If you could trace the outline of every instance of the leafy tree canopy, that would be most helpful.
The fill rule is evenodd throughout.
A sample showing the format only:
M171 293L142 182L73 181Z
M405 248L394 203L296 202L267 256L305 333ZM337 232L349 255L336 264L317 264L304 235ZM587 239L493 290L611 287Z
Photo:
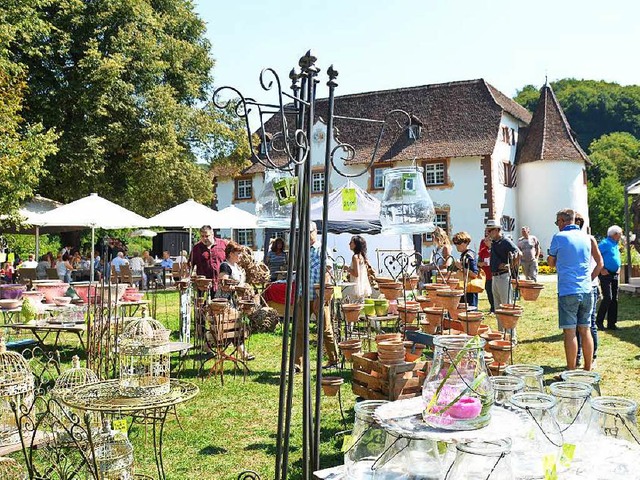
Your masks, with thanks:
M28 71L29 92L25 114L30 122L42 124L59 132L58 153L47 156L45 164L48 174L40 178L39 191L54 199L67 202L96 191L103 196L145 215L152 215L191 197L206 202L213 197L208 165L200 166L199 161L237 164L248 156L239 125L207 105L212 85L211 71L214 64L210 44L204 36L205 24L194 12L191 0L100 0L89 2L78 0L40 1L35 8L38 21L44 26L40 33L11 44L12 58Z
M569 78L550 83L581 146L586 150L594 139L599 139L602 135L614 132L628 132L640 139L640 86L635 85L625 86L610 82L590 80L579 80ZM514 100L534 112L539 96L539 89L531 85L527 85L523 89L518 91Z

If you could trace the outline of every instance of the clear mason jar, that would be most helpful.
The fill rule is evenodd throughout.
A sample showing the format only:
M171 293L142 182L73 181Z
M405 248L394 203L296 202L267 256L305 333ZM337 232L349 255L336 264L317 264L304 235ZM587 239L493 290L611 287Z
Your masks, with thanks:
M399 167L386 170L384 174L385 187L381 203L380 218L382 226L382 233L391 234L421 234L427 232L432 232L435 228L435 209L426 187L423 174L423 169L418 167Z
M586 383L574 382L556 382L550 385L550 392L555 398L557 403L556 412L556 419L560 427L563 434L564 441L575 445L583 439L589 425L591 414L591 407L590 402L592 387Z
M511 439L507 438L503 438L495 441L471 441L458 444L455 461L447 473L445 480L514 480L511 462Z
M440 448L436 440L420 440L403 438L399 437L395 438L390 435L386 438L388 444L392 438L393 441L385 450L374 466L374 480L442 480L447 466L451 463L451 458L447 463L447 447Z
M514 473L517 479L543 479L558 462L563 443L563 437L555 416L555 408L556 402L555 398L549 395L536 392L525 392L516 394L511 397L511 404L522 413L522 420L526 425L512 437L513 445L512 449Z
M505 368L505 375L517 376L521 378L525 381L525 392L533 391L544 392L544 385L543 380L544 371L542 367L536 365L524 364L513 364L515 365L510 365Z
M423 415L425 422L432 427L448 430L471 430L486 426L491 418L490 409L494 402L494 395L484 359L484 349L485 341L479 337L453 336L435 336L434 341L434 357L431 369L424 382L422 395L426 405Z
M291 173L271 168L266 170L263 189L256 201L255 209L257 217L257 226L260 228L290 228L290 226L293 204L289 203L282 205L279 199L287 198L288 195L295 194L290 184L294 181Z
M591 407L592 411L591 420L589 426L589 435L609 437L625 440L640 445L640 433L637 426L637 416L638 404L634 401L620 397L608 396L595 397L591 399Z
M599 373L594 371L576 370L567 370L560 374L563 381L570 382L579 382L586 383L592 386L593 390L592 397L599 396L601 395L600 387L600 383L601 377Z
M522 392L525 387L525 383L522 378L514 376L491 376L490 380L492 384L494 392L494 401L496 406L504 406L510 404L510 399L514 394Z
M387 434L373 418L373 414L378 407L389 402L382 400L371 400L355 403L355 419L351 439L351 443L344 456L345 478L352 480L369 480L374 478L374 465L387 446Z

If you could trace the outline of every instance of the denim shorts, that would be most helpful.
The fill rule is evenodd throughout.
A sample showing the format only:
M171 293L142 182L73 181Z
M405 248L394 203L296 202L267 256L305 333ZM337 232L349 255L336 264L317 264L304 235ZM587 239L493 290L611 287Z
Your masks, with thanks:
M592 293L588 292L558 297L559 323L559 328L564 329L574 329L578 326L586 327L590 327L590 315L592 307Z

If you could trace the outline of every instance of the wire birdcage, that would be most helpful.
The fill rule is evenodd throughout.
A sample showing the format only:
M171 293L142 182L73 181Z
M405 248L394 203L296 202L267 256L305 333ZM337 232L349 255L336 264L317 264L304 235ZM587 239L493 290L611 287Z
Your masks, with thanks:
M79 358L77 355L72 358L72 367L64 372L59 376L50 392L52 398L58 401L52 405L53 412L58 421L69 426L73 425L71 414L74 414L83 419L84 412L82 411L63 406L62 401L65 395L71 391L76 387L96 383L100 381L99 377L90 369L81 367ZM99 420L98 416L94 414L90 414L89 421L91 427L99 427Z
M133 447L126 435L120 432L107 430L99 434L94 442L94 455L99 480L131 480L134 478L133 473L133 466L134 460Z
M11 458L7 457L0 457L0 479L27 480L28 476L25 468L15 460Z
M131 322L126 326L120 338L119 345L120 372L119 381L119 388L121 395L129 397L139 397L164 395L170 391L170 362L169 341L170 330L166 329L161 323L149 317L142 317Z
M0 446L10 445L19 442L18 427L15 414L11 404L14 403L18 412L22 406L28 410L34 402L35 379L26 359L16 352L7 351L4 339L0 339Z

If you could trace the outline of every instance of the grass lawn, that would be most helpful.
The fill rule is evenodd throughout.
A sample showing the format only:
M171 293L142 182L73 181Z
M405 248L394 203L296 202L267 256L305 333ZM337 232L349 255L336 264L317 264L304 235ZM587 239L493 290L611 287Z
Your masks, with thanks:
M277 425L280 353L281 337L276 334L259 334L251 337L248 346L257 359L249 364L252 371L244 382L241 375L234 379L230 370L225 377L224 388L216 378L202 380L196 377L192 362L188 362L182 378L195 382L200 388L200 395L177 409L182 429L173 417L166 423L164 441L164 464L170 480L235 479L240 471L247 469L254 470L264 479L274 479L275 437ZM600 333L597 370L602 376L601 390L604 395L619 395L640 401L640 299L624 296L620 300L620 331ZM514 363L530 363L543 366L547 380L564 369L564 356L560 330L557 325L556 283L545 283L546 287L538 302L524 302L525 312L518 326L519 345L514 353ZM344 430L337 398L322 396L322 421L321 460L323 468L342 463L340 431ZM290 478L300 478L301 438L301 378L297 375L294 408L294 422L291 433ZM141 472L152 473L154 464L150 451L151 437L142 427L135 427L133 437L137 463ZM174 331L178 329L176 292L157 293L157 318ZM346 380L342 388L342 398L349 429L352 423L355 398L350 389L350 370L342 373ZM479 305L482 310L488 310L486 299ZM495 328L495 318L488 318L488 323Z

